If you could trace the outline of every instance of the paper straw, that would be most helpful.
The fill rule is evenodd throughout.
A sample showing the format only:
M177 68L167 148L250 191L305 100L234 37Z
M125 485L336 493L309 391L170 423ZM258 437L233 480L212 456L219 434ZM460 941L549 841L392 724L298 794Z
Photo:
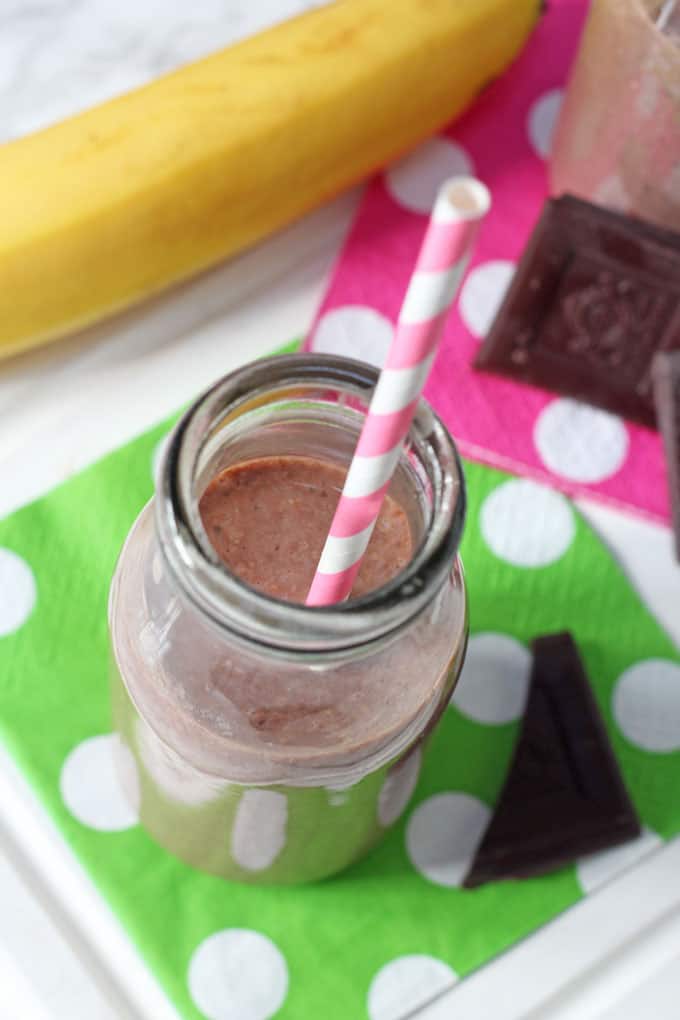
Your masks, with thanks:
M471 177L456 177L445 182L440 189L400 314L384 367L381 371L307 600L307 605L328 605L344 600L350 593L414 415L437 350L446 316L456 296L471 254L480 223L490 207L490 193L481 182Z

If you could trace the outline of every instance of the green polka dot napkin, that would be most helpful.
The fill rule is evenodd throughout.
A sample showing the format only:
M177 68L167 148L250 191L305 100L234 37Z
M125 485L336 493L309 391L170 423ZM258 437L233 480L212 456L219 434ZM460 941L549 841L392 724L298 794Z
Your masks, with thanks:
M196 1020L261 1020L265 1017L398 1020L596 888L614 872L680 829L680 657L606 550L563 495L477 464L468 464L469 514L463 550L470 595L472 635L463 679L423 762L415 796L390 836L364 860L336 879L307 887L261 888L232 885L192 870L154 845L121 795L112 769L107 670L106 601L116 555L136 514L152 493L152 456L170 424L164 423L0 523L0 732L8 748L182 1016ZM576 637L626 780L646 830L637 843L568 867L548 877L463 891L459 886L492 809L510 757L524 703L529 665L527 643L534 635L569 628Z

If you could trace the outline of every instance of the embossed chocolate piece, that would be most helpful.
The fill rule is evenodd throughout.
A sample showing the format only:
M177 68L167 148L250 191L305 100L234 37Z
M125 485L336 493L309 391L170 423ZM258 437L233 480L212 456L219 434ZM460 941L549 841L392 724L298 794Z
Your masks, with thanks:
M673 526L675 535L676 558L680 561L680 350L672 353L662 353L657 355L653 363L654 393L658 424L664 443Z
M463 884L469 889L489 881L541 875L590 853L614 846L640 835L640 824L623 782L574 640L567 632L540 637L532 642L534 657L529 698L514 756L491 820Z
M656 425L650 365L656 352L680 348L680 235L566 195L546 202L508 292L475 362L475 367L508 376L594 404L651 427Z

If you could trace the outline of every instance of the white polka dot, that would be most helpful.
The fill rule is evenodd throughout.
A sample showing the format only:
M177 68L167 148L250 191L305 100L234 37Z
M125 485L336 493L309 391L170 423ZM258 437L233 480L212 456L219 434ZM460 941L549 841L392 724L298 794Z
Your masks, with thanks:
M480 264L468 274L461 291L459 306L460 315L470 332L478 339L485 337L491 326L515 272L515 263L505 260L495 260Z
M232 831L231 848L232 857L241 867L249 871L261 871L271 866L286 845L288 808L286 795L275 791L260 789L248 789L243 794L238 805Z
M322 317L313 336L312 345L314 351L318 353L332 354L361 360L380 368L384 362L394 334L394 326L389 319L372 308L365 306L346 305L329 311Z
M494 489L485 499L480 514L480 527L485 541L493 553L501 559L520 567L541 567L558 560L570 546L575 534L574 515L568 502L561 494L528 479L510 479Z
M11 634L24 624L32 612L36 599L36 585L32 570L22 558L9 549L0 548L0 637Z
M409 820L406 832L406 848L410 859L417 871L435 884L446 886L460 886L468 871L473 857L491 818L491 811L481 800L464 793L445 792L430 797L416 807Z
M148 725L140 717L135 724L137 748L145 770L163 795L170 800L183 804L194 805L204 804L216 799L230 785L224 780L220 780L201 771L184 760L171 748L163 742Z
M381 968L374 977L369 988L367 1000L367 1009L370 1020L398 1020L413 1015L429 1002L453 986L457 980L457 976L450 966L437 958L422 954L413 954L395 958Z
M532 661L530 653L524 645L508 635L493 633L483 633L470 637L463 670L451 701L463 714L481 723L490 724L503 724L519 718L523 713L526 700Z
M474 168L472 159L463 147L447 139L436 137L424 143L413 152L389 168L386 173L386 187L395 201L410 210L419 213L429 214L440 186L449 176L474 174Z
M171 433L168 433L157 442L152 452L151 463L151 472L154 485L157 486L159 482L159 472L162 458L170 441Z
M61 796L70 813L83 824L99 831L116 831L126 829L136 824L138 820L138 785L134 760L131 753L116 734L107 734L86 739L74 748L67 757L61 770L60 781ZM133 794L135 807L126 794Z
M662 841L658 835L650 830L644 829L640 837L620 846L580 858L576 863L577 879L585 895L591 893L635 865L647 855L662 845Z
M616 474L622 466L627 456L629 441L628 430L620 418L597 408L569 399L556 399L546 406L537 418L534 429L534 443L545 466L557 474L574 481L589 483L599 482Z
M421 765L422 753L419 745L403 759L396 764L389 770L381 788L378 801L378 818L381 825L388 826L394 823L402 814L415 790L418 781Z
M188 977L189 992L197 1008L210 1020L266 1020L279 1010L286 997L288 985L288 971L284 957L273 941L263 934L249 929L232 928L220 931L206 938L195 951L189 964Z
M554 132L563 99L563 89L554 89L545 93L534 101L529 111L527 125L527 129L530 142L534 150L539 157L547 159L551 153Z
M619 678L614 689L613 702L613 712L620 729L633 744L652 752L668 752L680 750L680 665L664 659L649 659L636 664L625 671Z

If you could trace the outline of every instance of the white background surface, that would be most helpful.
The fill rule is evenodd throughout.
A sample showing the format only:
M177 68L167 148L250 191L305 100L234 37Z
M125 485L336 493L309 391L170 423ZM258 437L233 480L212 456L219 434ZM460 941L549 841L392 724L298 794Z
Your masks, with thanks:
M357 201L357 193L347 195L248 254L145 307L50 348L0 366L0 514L8 513L164 416L229 369L306 330ZM418 1014L423 1018L589 1020L678 1020L680 1007L680 842L674 841ZM109 1020L177 1018L175 1013L140 963L112 915L91 886L9 762L0 758L0 1020ZM316 4L299 0L196 0L189 6L177 0L49 0L37 5L21 0L0 0L0 140L14 137L134 85L275 20ZM668 531L585 502L580 507L623 564L634 585L680 646L680 570L673 562Z

